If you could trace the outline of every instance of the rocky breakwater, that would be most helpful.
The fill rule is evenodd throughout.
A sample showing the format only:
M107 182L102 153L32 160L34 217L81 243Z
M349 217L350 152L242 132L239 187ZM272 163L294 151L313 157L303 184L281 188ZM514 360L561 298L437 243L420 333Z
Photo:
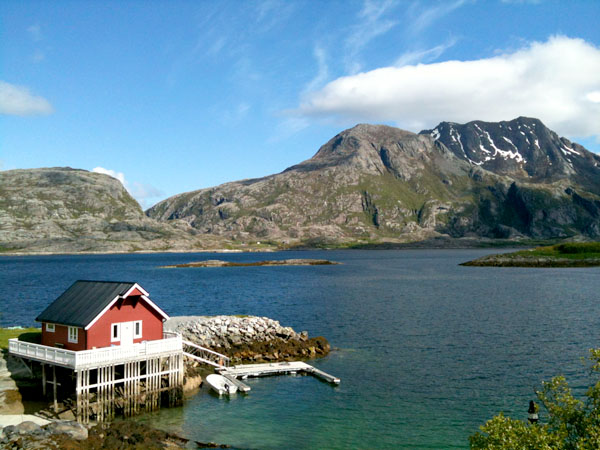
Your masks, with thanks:
M257 362L287 361L325 356L330 350L330 345L324 337L309 337L306 331L298 333L290 327L283 327L278 321L264 317L250 316L188 316L184 317L174 317L167 321L164 328L179 333L187 340L230 357L232 364L240 363Z

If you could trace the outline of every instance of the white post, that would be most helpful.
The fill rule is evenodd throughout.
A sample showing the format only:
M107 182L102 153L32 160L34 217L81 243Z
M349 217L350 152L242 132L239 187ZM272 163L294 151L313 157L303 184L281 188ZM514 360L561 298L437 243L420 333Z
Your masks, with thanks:
M56 371L56 367L57 366L53 365L53 388L54 406L54 410L57 414L58 412L57 393L57 386Z

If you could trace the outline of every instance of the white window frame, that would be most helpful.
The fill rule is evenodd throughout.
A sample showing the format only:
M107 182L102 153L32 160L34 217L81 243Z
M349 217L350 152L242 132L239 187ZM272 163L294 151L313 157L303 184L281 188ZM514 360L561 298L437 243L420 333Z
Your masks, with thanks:
M55 331L55 324L53 323L46 323L45 326L46 332L54 333Z
M143 333L142 326L142 320L137 320L139 321L134 321L134 339L142 338ZM137 326L139 323L139 333L140 334L136 333Z
M121 329L120 323L112 323L111 326L110 330L111 342L119 342L120 340L120 327ZM114 331L116 328L117 333L116 338L114 332Z
M71 343L78 343L78 329L77 327L69 326L68 329L68 342ZM74 337L73 336L74 333Z

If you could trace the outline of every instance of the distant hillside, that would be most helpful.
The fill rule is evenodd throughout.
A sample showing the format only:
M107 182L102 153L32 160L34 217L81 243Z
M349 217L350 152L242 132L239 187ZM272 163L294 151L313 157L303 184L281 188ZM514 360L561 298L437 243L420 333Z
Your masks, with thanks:
M340 133L323 145L313 157L276 174L257 179L239 181L177 195L158 203L144 214L137 202L130 196L118 180L105 175L67 168L0 171L0 252L123 252L140 250L185 251L222 248L260 248L283 245L335 245L420 242L432 238L510 239L600 238L600 157L546 128L539 120L521 117L508 122L490 123L478 121L462 124L443 122L433 129L416 134L388 126L361 124Z
M362 124L340 133L320 148L314 157L277 174L258 179L244 180L174 196L159 203L147 211L148 216L164 222L183 220L198 231L240 241L265 240L288 244L304 244L366 242L400 242L417 241L439 236L484 238L561 238L580 235L593 238L600 237L600 157L557 135L536 119L519 118L509 122L487 123L478 121L463 125L444 122L434 129L416 134L387 126Z
M198 239L197 232L182 222L161 223L145 216L138 203L132 198L119 181L106 175L68 168L45 168L41 169L0 171L0 251L9 252L15 251L38 252L116 252L140 250L164 250L175 249L188 250L221 242L218 238Z

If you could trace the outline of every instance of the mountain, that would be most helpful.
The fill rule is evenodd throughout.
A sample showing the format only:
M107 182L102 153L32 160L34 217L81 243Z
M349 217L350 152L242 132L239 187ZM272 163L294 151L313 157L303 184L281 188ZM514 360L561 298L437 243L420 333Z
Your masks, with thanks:
M600 157L557 135L536 119L519 118L509 122L489 123L478 121L462 125L446 122L417 134L387 126L361 124L340 133L320 148L315 156L276 175L228 183L216 187L180 194L160 202L146 212L148 216L164 222L183 220L200 232L222 236L238 241L258 240L292 244L417 241L440 236L487 238L551 238L581 235L594 238L600 236Z
M506 175L525 182L550 183L564 179L568 179L589 189L598 189L598 157L581 146L557 135L537 119L520 117L514 120L495 123L475 121L463 125L449 122L442 122L434 130L424 130L419 134L428 134L435 140L441 142L455 154L458 158L497 174Z
M40 169L0 171L0 252L116 252L142 250L200 249L205 244L216 244L220 242L217 238L200 239L197 232L182 222L161 223L145 216L138 203L132 198L119 181L106 175L68 168L44 168Z

